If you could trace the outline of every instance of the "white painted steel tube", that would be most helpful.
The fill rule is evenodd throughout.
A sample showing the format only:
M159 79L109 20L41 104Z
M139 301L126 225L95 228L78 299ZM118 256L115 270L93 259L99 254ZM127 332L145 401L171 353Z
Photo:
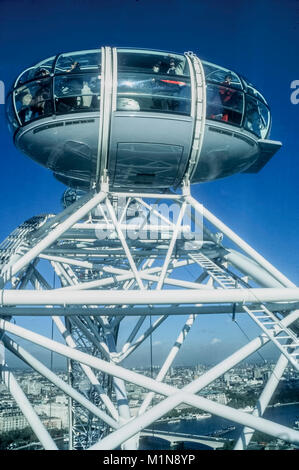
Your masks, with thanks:
M59 316L73 316L77 315L84 316L92 316L96 317L104 315L109 316L124 316L171 315L188 315L188 313L205 315L208 314L233 314L233 307L229 305L216 305L214 306L196 306L188 307L184 306L178 307L173 306L167 307L132 307L108 309L103 307L96 308L72 307L58 307L52 310L46 307L1 307L1 315L26 316L50 316L54 313ZM269 310L285 312L299 308L298 303L287 303L277 304L271 303L267 305ZM244 309L238 304L235 309L234 313L245 314ZM253 309L255 304L250 304ZM256 308L259 306L256 303Z
M169 353L156 378L157 382L162 382L173 362L182 345L196 318L196 315L190 315L183 327L181 331ZM154 396L154 392L149 392L146 396L138 412L139 415L143 414L146 410L150 404Z
M104 392L95 375L91 368L84 364L80 364L83 371L89 380L91 384L95 387L102 401L110 412L113 417L117 422L118 419L118 413L108 395ZM66 342L69 346L75 348L76 344L67 328L63 323L59 316L52 316L52 319ZM49 288L49 284L43 277L39 272L40 280L44 288ZM107 354L108 359L109 357L109 351L103 347L103 354ZM53 314L53 309L49 309ZM58 266L59 270L61 268L59 264Z
M287 358L283 355L281 355L266 385L254 409L252 414L258 416L263 416L264 413L277 387L288 364ZM252 438L255 430L248 427L244 427L234 447L234 450L246 450Z
M175 408L179 403L186 402L203 410L226 419L242 424L246 422L255 429L278 438L281 438L290 442L299 443L299 432L282 425L274 423L258 417L236 410L199 396L190 395L183 391L171 396L170 396L147 412L121 428L115 431L111 434L88 449L89 450L100 450L115 449L120 443L136 434L136 427L138 432L146 427L170 410Z
M227 254L222 257L226 260L239 270L250 277L258 283L260 287L283 287L281 282L278 282L271 274L258 264L252 259L234 250L229 249Z
M204 374L199 378L191 383L186 388L190 392L196 393L219 377L256 351L270 340L264 336L266 335L261 335L227 358ZM147 421L145 425L141 429L151 424L173 408L171 403L166 412L155 413L155 415L151 415L149 422ZM294 312L282 321L286 327L296 320L298 312ZM139 421L135 427L136 433L140 431L140 424Z
M135 262L132 256L124 235L117 220L114 210L110 201L107 198L106 205L117 233L122 245L125 252L130 265L131 269L133 272L140 289L143 290L144 286L140 277L139 274L138 270L135 264Z
M133 436L143 428L162 416L180 403L184 402L229 419L235 420L241 424L248 426L274 436L283 438L292 442L299 442L299 432L277 424L273 430L273 423L230 408L190 394L190 392L194 386L193 382L182 391L178 392L176 388L165 384L159 383L147 377L142 377L132 371L127 370L115 365L90 356L86 354L68 347L18 326L10 323L4 320L0 320L0 328L7 331L29 340L46 348L54 350L58 353L87 364L97 369L157 392L158 393L171 396L134 421L123 426L121 436L118 433L115 440L115 433L102 441L101 445L107 445L107 438L112 446L107 448L113 448ZM264 335L251 342L235 354L235 362L228 358L228 369L247 357L269 341ZM294 312L282 321L286 327L297 318L299 312ZM225 372L222 367L221 374ZM127 427L131 428L129 433Z
M206 208L191 196L187 196L186 200L210 222L219 230L225 235L229 238L235 243L246 253L259 264L262 266L280 282L287 287L294 287L295 285L281 273L254 249L237 235L228 227L215 216Z
M58 237L71 227L75 223L83 217L91 210L105 199L108 193L102 191L97 193L87 202L75 212L62 222L56 227L47 235L23 256L15 263L10 267L9 272L10 277L15 274L22 269L45 249L49 247L52 243L56 241Z
M28 364L35 370L45 377L66 394L71 397L92 413L110 426L115 429L118 428L118 423L88 400L81 394L59 377L34 357L27 351L11 339L6 336L4 336L3 340L5 347Z
M203 290L191 289L187 291L179 290L172 290L152 291L144 290L140 291L134 290L127 291L109 290L90 290L85 292L73 290L69 291L57 289L53 290L33 291L26 290L22 291L10 290L0 290L0 305L4 306L15 305L88 305L118 305L175 304L226 303L242 303L249 302L253 303L270 302L299 302L299 288L295 288L263 288L241 289L207 289Z
M185 211L186 207L186 203L184 202L180 210L180 211L175 227L171 241L169 245L167 253L164 262L161 273L160 278L157 285L157 290L161 290L163 286L168 267L170 262L174 247L177 240L178 233L180 228Z
M4 361L4 349L3 344L0 343L0 359L1 363L0 367L2 379L11 394L27 420L33 431L45 449L46 450L57 450L57 446L43 424L35 411L21 388L16 380L14 376L9 370L7 366Z
M104 391L97 378L93 370L85 364L80 364L83 371L90 382L96 389L102 401L116 421L118 420L118 413L109 397ZM69 331L63 323L60 317L54 316L52 318L56 325L61 335L65 340L66 344L72 348L76 348L77 346Z

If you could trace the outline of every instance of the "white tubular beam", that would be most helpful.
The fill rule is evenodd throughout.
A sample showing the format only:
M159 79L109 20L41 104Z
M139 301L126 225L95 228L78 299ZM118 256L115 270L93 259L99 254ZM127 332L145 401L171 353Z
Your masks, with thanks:
M111 267L105 267L102 271L109 272L117 274L113 277L106 278L82 283L75 286L73 285L65 287L60 288L59 290L74 290L78 289L82 290L93 289L99 287L107 286L113 284L117 281L117 282L121 282L133 278L134 276L133 272L129 272L123 269L119 269ZM171 278L164 279L164 284L191 289L208 289L208 286L197 283L184 280L177 279ZM159 277L150 273L157 273L161 272L162 268L161 266L159 267L139 270L139 275L141 279L157 282L159 281Z
M81 394L63 380L60 378L23 348L12 340L6 336L4 336L3 340L5 347L17 356L28 364L35 370L45 377L56 386L66 394L82 405L85 408L110 426L115 429L118 428L118 423L105 413L98 408Z
M132 198L128 197L125 206L123 209L121 216L119 220L119 222L121 225L123 221L127 212L127 210L129 206L132 201Z
M239 363L255 352L268 342L270 340L264 335L260 335L262 336L256 338L239 350L201 376L200 378L194 381L186 387L189 392L197 393L203 388L221 376L227 371L234 367ZM151 424L165 414L165 413L158 413L154 418L152 415L150 422L147 422L145 426L140 427L140 422L135 427L136 433L145 427ZM295 321L297 312L293 312L288 318L286 322L285 318L283 321L285 326L289 326L293 322ZM170 406L167 411L173 408Z
M171 395L165 400L140 417L122 427L121 435L115 435L118 431L102 441L103 446L109 443L109 448L113 448L132 437L143 428L147 426L182 402L186 403L225 418L234 420L239 423L274 436L282 438L291 442L299 442L299 433L296 431L273 423L258 417L253 416L210 401L190 394L190 391L195 387L193 383L186 387L180 392L174 387L165 384L159 383L147 377L142 377L132 371L127 370L115 365L90 356L82 352L75 350L18 326L10 323L4 320L0 320L0 328L49 349L78 361L83 362L95 368L103 371L107 373L147 388L160 394ZM229 368L241 361L254 352L270 340L263 335L261 335L236 353L238 359ZM293 322L297 315L298 311L281 321L287 326ZM225 371L221 369L221 375ZM233 362L229 360L230 365Z
M119 423L123 424L129 421L131 417L130 415L130 411L127 396L126 388L124 380L118 377L113 377L113 382L115 394L118 406L119 416ZM116 349L114 336L111 332L107 331L106 338L107 344L111 353L116 353ZM126 450L137 450L137 441L133 439L122 443L122 448Z
M171 290L153 291L145 290L141 291L133 290L127 291L109 290L69 291L58 289L38 291L0 290L0 306L19 305L112 305L123 305L168 304L166 305L177 304L224 303L244 303L248 302L252 303L273 302L299 302L299 288L253 288L251 289L209 289L203 290L191 289L187 291L179 290Z
M190 315L185 324L183 328L175 342L171 350L159 372L155 381L162 382L181 347L196 318L196 315ZM138 414L140 415L144 413L150 404L154 396L154 392L149 392L145 398L139 410Z
M175 408L178 404L187 401L207 412L220 416L225 419L231 420L241 424L246 421L248 423L252 423L252 427L269 435L294 443L299 443L299 432L282 425L277 424L266 420L228 407L213 401L208 400L202 397L190 395L185 392L180 392L171 396L161 402L146 413L136 418L132 421L122 427L89 448L88 450L101 450L114 449L120 445L124 440L136 435L136 428L138 433L139 432L170 410Z
M177 287L181 287L189 289L197 289L204 290L209 288L209 286L204 284L199 284L195 282L186 281L173 278L167 278L163 277L163 284L172 285ZM141 271L140 275L142 279L147 280L154 282L156 282L162 279L162 277L144 274Z
M62 264L63 263L71 265L73 265L81 267L88 269L99 270L101 270L101 266L98 265L92 262L79 260L75 258L70 258L59 256L40 254L39 257L41 259L45 259L51 261L55 261Z
M266 385L254 409L252 414L256 416L263 416L264 412L266 409L277 387L288 364L287 358L283 355L281 355ZM252 438L255 430L248 427L244 427L242 431L240 436L235 445L234 450L245 450L250 442Z
M112 192L111 194L114 196L123 198L126 197L130 197L134 196L135 200L136 198L153 199L158 199L173 200L178 199L178 200L182 199L182 195L177 195L172 193L170 194L165 194L145 193L133 193L135 194L123 192Z
M185 212L186 206L186 202L184 201L180 210L180 211L177 222L176 221L175 228L173 234L165 259L162 269L159 281L158 280L157 290L161 290L163 286L168 267L170 262L174 247L177 240L177 238L182 221Z
M33 431L45 449L46 450L57 450L57 446L50 435L46 429L21 388L16 380L14 376L9 370L5 362L4 351L4 347L2 342L0 342L0 367L2 379L11 394L24 415Z
M281 273L256 251L251 247L215 216L206 208L201 204L196 201L192 196L188 196L186 200L200 213L219 230L237 245L246 253L259 264L277 279L283 285L287 287L295 287L295 285Z
M113 208L111 203L107 197L106 204L106 205L110 215L119 239L122 245L130 265L140 289L143 290L144 286L141 279L133 258L130 251L123 233L122 232L118 222Z
M236 268L238 269L238 271L245 274L258 283L259 287L282 287L281 281L279 282L267 271L259 264L258 264L251 258L235 250L229 249L226 250L227 253L222 258L227 261Z
M69 439L68 446L68 450L73 450L73 401L71 396L69 396L68 399L68 435ZM68 385L72 387L72 362L68 357L67 359L67 369ZM68 319L64 319L66 320L66 324L68 324Z
M202 306L199 305L195 307L174 306L166 307L136 307L132 307L108 309L103 307L96 308L70 307L58 307L52 310L46 307L1 307L1 315L28 316L52 316L54 312L58 316L91 316L98 317L103 315L115 317L149 315L155 316L162 315L188 315L188 313L205 315L208 314L233 314L233 307L228 305ZM272 311L288 312L299 308L298 303L284 304L267 304L268 309ZM240 314L245 314L244 309L238 304L234 312ZM259 304L251 304L250 308L259 307Z
M173 227L174 227L174 224L168 219L155 209L155 205L151 205L147 204L144 200L139 198L135 198L137 202L138 202L146 208L148 209L149 213L151 213L155 215L162 220L168 224L168 226Z
M118 413L110 399L104 391L94 373L88 365L80 363L81 368L90 382L96 389L102 401L105 405L108 410L116 421L118 420ZM65 326L60 318L54 315L52 318L56 325L60 333L65 340L69 347L76 348L77 346L70 333Z
M122 349L122 352L125 353L128 349L135 337L137 333L141 327L146 317L147 316L141 316L136 323L133 329L124 345Z
M126 357L132 353L136 348L140 346L153 331L158 328L158 326L168 318L168 314L167 316L161 316L155 321L153 325L146 330L136 341L136 342L129 347L124 351L122 352L117 360L119 362L123 361Z
M75 223L83 217L91 210L105 199L108 193L101 191L94 196L87 202L75 212L57 226L47 235L24 255L17 261L11 266L9 266L7 274L9 278L25 267L28 263L38 256L41 252L47 248L53 243L67 230Z
M115 226L110 222L107 226L107 223L78 223L73 225L72 230L66 232L62 236L62 238L68 238L76 233L76 230L82 230L89 231L85 234L77 235L78 238L96 240L95 231L104 230L110 232L114 232ZM121 224L119 221L118 223L120 230L128 232L133 232L140 231L140 233L147 232L156 232L160 234L164 232L168 233L173 231L173 226L168 224L169 225L163 225L145 224L141 226L137 224L125 224L127 223ZM190 233L190 227L186 225L182 227L181 226L180 231L184 233Z
M95 387L102 401L111 414L115 420L118 420L118 413L112 402L108 396L104 391L98 381L93 371L87 366L83 364L79 364L92 385ZM53 320L60 333L65 340L67 344L71 347L75 348L77 346L70 333L66 327L63 323L60 317L56 316L52 316L52 320ZM35 275L38 274L41 282L44 287L49 288L49 285L42 275L36 271ZM102 352L109 360L110 356L106 346L99 343ZM64 268L58 263L53 262L54 268L59 274L62 269L64 272ZM70 279L70 283L74 281ZM50 310L54 309L47 309ZM72 319L75 320L75 318Z
M110 360L110 356L109 351L106 344L104 342L100 342L91 332L86 325L82 324L84 323L77 317L75 316L70 319L71 323L74 323L80 331L84 333L85 337L99 350L100 350L104 357L108 360Z

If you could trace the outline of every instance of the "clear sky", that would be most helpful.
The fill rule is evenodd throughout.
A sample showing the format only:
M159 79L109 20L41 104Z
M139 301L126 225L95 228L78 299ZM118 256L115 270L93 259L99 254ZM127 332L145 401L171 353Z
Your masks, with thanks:
M7 92L14 78L25 68L57 53L95 48L105 45L147 48L178 52L192 50L201 58L239 72L246 77L263 93L271 107L273 120L271 138L282 141L283 147L264 169L257 175L237 175L220 181L194 186L193 195L204 204L295 283L299 283L299 253L297 249L299 178L298 141L299 106L291 103L291 82L299 79L298 51L299 27L299 2L294 0L230 0L224 1L208 0L64 0L47 2L35 0L0 0L0 78L5 84ZM31 216L60 210L60 198L65 186L56 181L51 173L19 153L14 147L4 119L4 106L0 105L1 168L0 173L0 240L4 238L18 225ZM198 322L183 350L187 362L191 360L195 346L199 352L198 362L206 361L210 343L215 345L215 360L243 342L227 317L217 320L206 317ZM165 347L166 326L160 329L165 339L155 338L157 355ZM220 340L220 332L227 329L227 340ZM18 324L29 325L28 320L19 319ZM180 320L175 321L174 329L179 327ZM248 327L249 335L257 331ZM43 320L44 326L50 322ZM242 320L246 329L248 324Z

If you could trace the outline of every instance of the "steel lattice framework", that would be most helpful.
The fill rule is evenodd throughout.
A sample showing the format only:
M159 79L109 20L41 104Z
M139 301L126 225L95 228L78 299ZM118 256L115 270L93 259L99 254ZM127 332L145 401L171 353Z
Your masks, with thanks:
M94 190L78 199L59 214L34 217L15 230L1 245L1 364L2 378L44 449L58 448L4 360L6 348L69 396L69 449L137 449L139 432L179 405L185 403L242 425L243 429L234 449L246 449L255 430L299 444L299 432L263 418L264 412L288 364L298 369L298 311L299 289L244 241L191 196L188 184L183 185L182 193L152 194L110 192L108 181L103 181L98 192ZM223 314L248 315L260 329L260 335L255 338L181 389L168 384L164 380L191 328L202 314ZM279 350L280 356L252 414L209 400L200 395L201 390L270 342ZM156 377L152 378L125 368L122 362L133 353L165 322L182 315L183 325ZM67 358L69 381L64 381L9 335L27 340ZM52 318L65 343L59 342L9 321L16 316L47 316ZM142 387L148 392L136 415L132 416L127 395L127 382ZM61 282L59 287L51 286L38 267L46 262ZM83 393L78 386L83 377L87 385ZM156 394L164 397L160 402L152 402ZM126 323L128 317L135 322Z

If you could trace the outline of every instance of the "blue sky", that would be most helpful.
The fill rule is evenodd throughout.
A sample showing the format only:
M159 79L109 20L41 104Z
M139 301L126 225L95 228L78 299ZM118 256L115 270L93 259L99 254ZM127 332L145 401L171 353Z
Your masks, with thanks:
M41 2L36 0L0 0L0 78L8 88L15 77L25 68L57 53L99 47L104 45L148 48L179 52L192 50L201 58L239 72L250 80L263 93L271 107L273 120L271 138L282 141L283 147L264 169L257 175L238 175L215 182L198 185L193 188L193 195L213 212L295 283L299 282L299 254L297 250L299 178L298 143L299 106L291 103L291 82L299 79L299 70L297 49L299 34L299 2L292 0L211 1L197 0L103 0L99 1L83 0ZM1 170L0 179L0 240L4 238L18 225L35 214L60 211L60 198L65 186L56 181L51 173L19 153L14 147L4 119L4 106L0 105ZM239 345L240 340L224 319L216 321L207 316L199 323L186 346L186 357L190 357L199 337L207 345L199 350L204 358L210 343L214 342L219 355L226 354L229 344ZM219 342L220 331L227 328L230 340ZM182 319L175 322L174 329L183 323ZM26 320L18 320L18 324L28 324ZM248 327L251 335L255 331Z

